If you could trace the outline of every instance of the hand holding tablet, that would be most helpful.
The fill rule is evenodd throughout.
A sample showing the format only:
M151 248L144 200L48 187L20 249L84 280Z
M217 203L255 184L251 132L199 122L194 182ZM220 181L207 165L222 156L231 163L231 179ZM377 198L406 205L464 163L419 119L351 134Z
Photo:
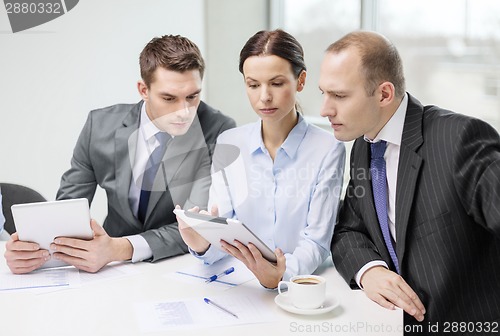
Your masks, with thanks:
M257 247L265 259L271 262L276 262L276 257L273 251L266 245L244 224L237 220L227 218L211 216L179 209L175 209L174 212L178 217L208 241L216 248L221 249L220 242L222 239L230 244L236 240L245 245L251 243Z
M40 248L48 250L51 255L50 245L56 237L69 237L83 239L93 239L93 233L90 226L90 216L88 200L86 198L69 200L44 202L13 205L11 208L18 235L20 240L38 243ZM44 268L62 266L66 266L66 263L52 258L41 267Z

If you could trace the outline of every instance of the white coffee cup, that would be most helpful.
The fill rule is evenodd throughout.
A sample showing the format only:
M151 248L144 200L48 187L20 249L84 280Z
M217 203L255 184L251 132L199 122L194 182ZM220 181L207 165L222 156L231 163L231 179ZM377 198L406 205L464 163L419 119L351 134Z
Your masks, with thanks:
M293 306L302 309L315 309L320 307L324 303L326 294L326 279L320 276L312 275L298 275L291 278L290 281L280 281L278 285L278 291L280 295L288 296ZM282 285L286 285L288 288L288 292L282 292L281 289Z

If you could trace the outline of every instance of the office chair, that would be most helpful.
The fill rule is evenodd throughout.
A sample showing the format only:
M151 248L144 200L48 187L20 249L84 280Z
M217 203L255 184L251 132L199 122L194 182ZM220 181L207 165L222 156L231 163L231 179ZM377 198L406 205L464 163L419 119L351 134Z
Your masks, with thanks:
M16 230L12 216L11 207L12 205L17 204L37 202L42 202L46 200L41 194L34 190L28 187L16 184L4 183L0 183L0 187L2 195L2 205L3 213L5 217L5 221L4 228L9 234L16 232Z

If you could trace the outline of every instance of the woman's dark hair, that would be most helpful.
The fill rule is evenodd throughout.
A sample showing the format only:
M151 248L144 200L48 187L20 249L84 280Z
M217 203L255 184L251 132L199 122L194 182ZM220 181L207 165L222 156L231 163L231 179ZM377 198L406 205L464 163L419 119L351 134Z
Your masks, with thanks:
M243 75L243 65L246 59L252 56L259 56L274 55L282 58L286 60L291 64L293 73L296 79L298 78L301 72L306 70L306 66L304 60L304 54L303 49L299 42L290 34L280 29L270 31L259 31L248 40L240 52L239 70Z

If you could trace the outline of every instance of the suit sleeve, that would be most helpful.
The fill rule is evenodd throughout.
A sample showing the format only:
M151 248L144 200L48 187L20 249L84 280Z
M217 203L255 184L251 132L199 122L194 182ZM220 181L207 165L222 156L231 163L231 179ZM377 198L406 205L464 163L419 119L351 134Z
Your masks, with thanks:
M500 238L500 196L500 139L498 134L489 124L477 119L469 119L460 133L458 140L455 144L454 167L455 178L454 179L458 195L461 195L462 203L468 214L474 218L475 222L487 229L493 234Z
M149 261L154 262L165 258L187 253L188 251L187 246L182 239L178 230L178 222L167 224L157 229L150 229L140 234L146 241L150 247L153 255Z
M331 245L332 257L336 268L347 283L353 287L357 287L355 280L356 273L365 265L369 262L377 260L383 260L372 241L366 227L360 212L358 197L364 197L364 191L356 182L352 173L350 179L335 228ZM351 172L354 172L352 159L355 154L356 145L354 147L351 153Z
M92 114L90 113L74 149L70 169L64 173L61 179L60 186L56 196L56 200L80 198L87 198L90 205L92 201L97 187L97 183L89 153L90 151L91 134L92 128Z

